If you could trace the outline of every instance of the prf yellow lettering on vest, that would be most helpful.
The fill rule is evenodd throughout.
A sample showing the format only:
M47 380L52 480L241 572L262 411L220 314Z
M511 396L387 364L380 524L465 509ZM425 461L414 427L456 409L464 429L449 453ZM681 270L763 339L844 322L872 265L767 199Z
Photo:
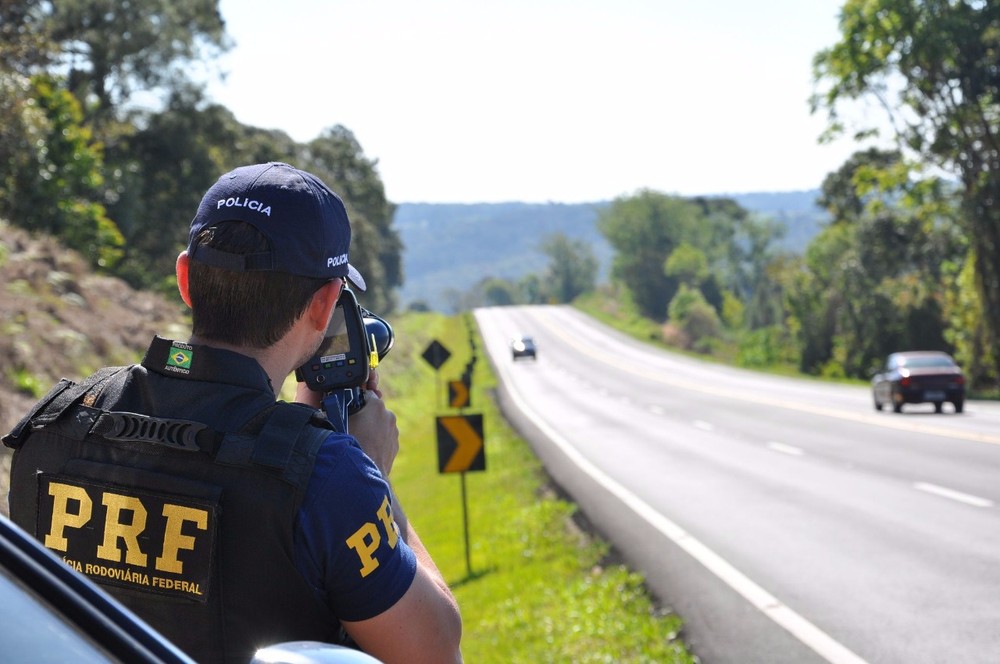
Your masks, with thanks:
M121 562L122 553L117 545L120 538L125 544L126 552L125 563L144 568L147 563L147 555L140 550L138 537L145 529L147 512L141 501L137 498L107 492L102 495L102 503L107 507L105 523L103 544L97 547L97 557L114 562ZM130 524L123 523L121 519L123 510L131 510L133 515Z
M122 562L122 551L117 547L120 539L125 545L125 563L141 567L147 566L148 556L139 547L139 537L146 528L147 511L140 498L103 491L101 502L107 508L103 532L103 542L96 549L96 557L115 562ZM91 520L94 504L84 488L62 483L50 482L49 493L54 498L49 533L44 536L44 545L50 549L66 552L69 547L66 528L80 529ZM182 534L183 523L192 522L199 530L208 530L208 514L206 510L168 503L164 505L162 514L165 518L162 549L155 562L156 570L179 574L183 572L183 564L177 556L181 549L194 550L197 541L195 537ZM122 522L123 511L132 511L130 523ZM69 511L70 501L77 501L79 508L75 514Z
M158 571L170 572L179 574L183 573L183 563L177 558L179 549L194 550L197 538L181 534L181 530L184 522L192 522L200 530L208 530L208 513L204 510L173 504L165 504L163 510L163 514L167 519L164 536L162 555L156 559L155 566Z
M47 548L66 552L68 548L68 542L64 535L65 528L80 528L90 520L92 512L92 502L84 489L80 487L52 482L49 487L49 493L54 499L53 512L49 532L44 539L44 544ZM79 502L79 510L75 515L68 512L68 504L71 499Z

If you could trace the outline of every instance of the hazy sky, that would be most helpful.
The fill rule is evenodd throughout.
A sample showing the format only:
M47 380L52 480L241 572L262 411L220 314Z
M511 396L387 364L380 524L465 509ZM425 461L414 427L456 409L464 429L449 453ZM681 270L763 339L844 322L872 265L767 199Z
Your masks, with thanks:
M227 80L209 86L210 97L232 110L241 123L282 130L304 143L337 123L351 129L368 157L374 159L392 202L585 202L610 199L646 188L679 195L813 189L856 148L848 142L818 145L826 115L809 113L812 56L837 40L837 14L844 0L512 0L487 2L479 0L221 0L221 11L236 47L220 61Z

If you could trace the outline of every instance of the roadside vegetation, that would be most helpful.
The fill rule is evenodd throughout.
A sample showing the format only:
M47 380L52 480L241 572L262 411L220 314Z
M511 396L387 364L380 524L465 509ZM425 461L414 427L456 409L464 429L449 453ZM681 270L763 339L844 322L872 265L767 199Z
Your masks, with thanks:
M401 450L392 470L393 482L410 518L454 590L462 609L464 625L463 650L466 661L479 663L594 662L640 662L687 663L696 661L682 640L682 619L656 603L645 588L642 577L619 562L607 542L577 525L575 506L558 495L529 446L506 425L491 397L497 380L484 356L473 364L470 412L483 413L487 470L466 473L469 534L469 565L466 561L460 474L439 474L434 416L455 413L445 408L446 380L456 379L471 359L469 321L464 317L425 313L411 313L393 320L397 343L378 369L401 430ZM438 374L420 356L432 340L438 340L453 354Z

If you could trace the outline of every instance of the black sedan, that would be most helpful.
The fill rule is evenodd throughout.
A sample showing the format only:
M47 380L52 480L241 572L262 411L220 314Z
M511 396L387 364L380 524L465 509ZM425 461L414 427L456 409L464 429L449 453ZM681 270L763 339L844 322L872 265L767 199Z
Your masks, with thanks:
M516 360L520 358L526 358L537 359L537 350L533 338L527 336L515 337L511 342L512 359Z
M961 369L949 354L938 351L912 351L892 353L888 356L886 364L872 379L873 400L875 409L881 411L885 405L891 405L895 413L901 412L904 404L933 403L936 413L942 413L943 402L951 402L956 413L963 412L965 396L965 379Z

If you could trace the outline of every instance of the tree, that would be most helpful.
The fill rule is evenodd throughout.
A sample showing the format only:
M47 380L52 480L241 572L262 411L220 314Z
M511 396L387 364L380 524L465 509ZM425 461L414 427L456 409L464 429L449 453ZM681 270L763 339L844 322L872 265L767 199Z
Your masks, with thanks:
M667 307L682 283L694 284L717 313L722 312L726 291L732 291L748 299L756 285L746 282L747 260L762 260L767 256L767 243L778 235L764 231L768 226L751 217L747 211L732 199L699 197L686 199L646 190L632 196L617 199L600 213L598 227L615 249L611 276L629 290L633 301L643 316L658 321L665 319ZM756 247L748 254L748 246Z
M703 353L707 353L711 351L714 340L720 336L721 330L721 324L716 310L706 300L698 289L682 283L669 305L668 312L669 321L681 331L688 347Z
M709 268L707 259L701 250L686 243L681 243L668 257L665 263L664 270L667 276L676 278L683 284L696 287L709 276Z
M47 33L59 47L58 60L68 74L70 89L83 104L88 120L101 124L116 110L127 104L135 90L172 89L179 83L190 81L183 67L192 62L206 62L229 47L217 0L53 0L37 4Z
M791 257L789 253L775 250L775 242L784 234L784 228L770 219L749 219L741 228L742 234L734 246L734 255L732 259L737 271L733 284L744 304L745 324L749 331L784 324L784 299L786 283L784 279Z
M392 225L394 206L387 200L373 160L368 160L350 131L336 126L307 144L296 143L285 133L240 125L229 110L204 98L204 88L192 82L185 67L194 63L211 67L211 58L229 47L216 0L52 0L48 2L0 0L0 209L13 223L54 233L136 287L172 288L175 256L186 244L188 223L203 194L221 174L243 164L279 160L316 173L342 196L354 230L351 258L367 278L369 289L362 297L364 305L383 313L395 307L393 290L402 283L401 241ZM162 102L154 111L129 105L135 92L158 93Z
M519 281L517 285L517 292L521 295L516 301L532 304L546 303L546 285L538 274L534 273L530 273L523 276Z
M583 240L570 238L561 232L547 236L541 241L541 249L550 259L544 280L546 290L555 301L561 303L571 303L578 295L594 290L599 263L591 247Z
M975 279L992 348L1000 345L1000 128L1000 78L997 74L997 63L1000 58L1000 3L978 0L847 0L840 14L841 41L817 54L814 60L814 79L827 87L813 98L814 110L826 108L832 134L844 130L839 110L844 102L864 98L875 98L885 110L901 148L958 177L962 194L962 207L975 263ZM859 137L872 135L872 127L862 127ZM1000 353L996 359L1000 373Z
M27 81L17 74L0 79L13 92L12 99L17 100L5 113L8 121L0 133L4 137L0 149L4 173L0 186L0 213L26 228L59 236L64 243L89 257L94 267L111 268L121 259L123 239L117 227L108 217L104 206L99 201L102 184L102 153L88 129L81 125L81 109L73 96L58 87L56 79L41 74Z
M21 0L0 0L0 74L7 72L20 74L26 77L38 72L38 68L50 62L55 46L48 41L39 9L40 3Z
M517 302L516 289L509 281L496 278L489 277L480 281L476 286L476 291L480 295L483 306L504 306L513 304Z
M444 294L452 313L468 311L476 307L489 306L507 306L520 302L518 290L518 286L506 279L489 276L481 279L475 283L467 290L447 289Z
M873 366L894 350L920 348L950 350L944 337L946 322L942 267L961 260L965 247L956 229L947 190L938 179L914 180L899 154L874 149L854 154L839 170L825 178L819 202L831 212L833 221L809 246L804 260L808 273L788 297L800 342L802 370L866 378Z
M1000 377L996 372L996 355L1000 350L988 343L980 298L975 286L974 260L967 260L963 266L951 265L945 267L946 274L956 286L946 292L946 310L949 325L945 332L945 338L955 349L955 359L963 368L970 386L984 385L991 383L995 385Z
M656 320L664 320L668 304L676 293L679 283L677 279L666 274L663 267L667 258L685 239L699 236L704 219L697 207L687 200L644 189L634 196L617 198L599 214L598 227L615 250L612 267L612 277L620 281L631 293L634 302L643 316ZM697 246L701 243L691 242Z
M176 256L186 245L190 221L204 193L221 174L245 162L244 153L248 130L239 124L228 109L206 101L201 90L193 87L174 89L162 111L132 114L131 118L136 128L122 134L108 155L117 175L109 189L109 214L116 220L126 239L126 257L116 274L137 287L161 287L168 292L175 292L172 280Z

